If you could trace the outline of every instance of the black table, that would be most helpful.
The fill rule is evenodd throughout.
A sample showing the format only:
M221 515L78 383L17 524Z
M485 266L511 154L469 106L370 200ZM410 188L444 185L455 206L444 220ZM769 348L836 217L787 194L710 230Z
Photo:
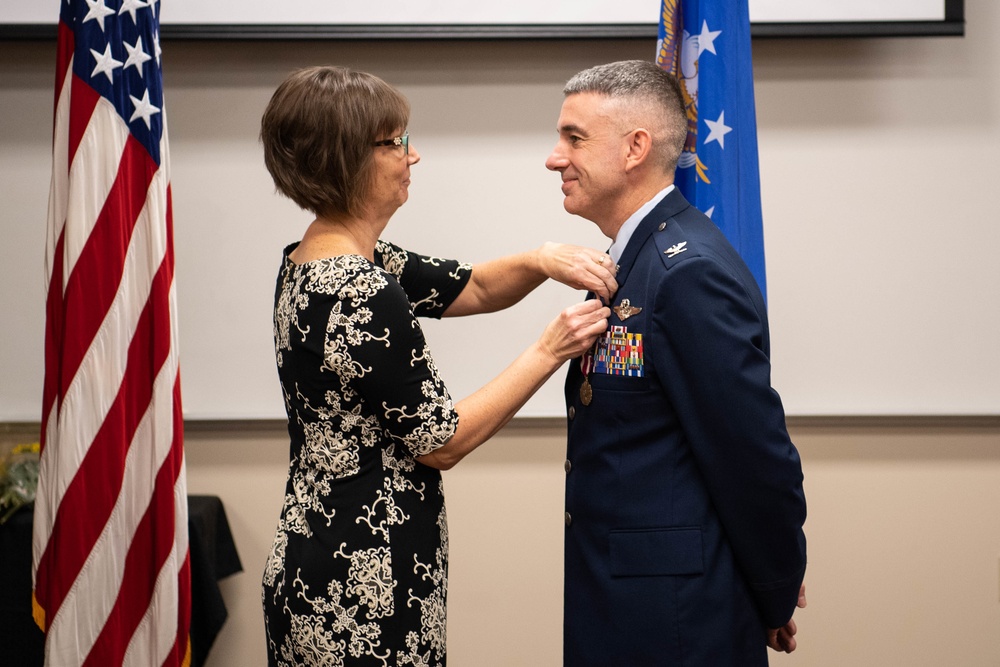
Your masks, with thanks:
M189 522L189 544L191 564L192 608L191 625L192 667L202 666L227 617L227 611L217 581L243 570L239 558L221 500L217 496L189 495L188 500ZM3 648L4 663L21 667L43 666L44 635L33 621L31 599L31 579L33 507L28 504L0 527L0 644Z

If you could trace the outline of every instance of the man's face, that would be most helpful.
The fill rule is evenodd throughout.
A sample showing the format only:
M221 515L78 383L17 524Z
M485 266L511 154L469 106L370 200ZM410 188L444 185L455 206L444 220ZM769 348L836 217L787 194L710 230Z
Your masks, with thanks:
M615 222L610 218L616 213L616 205L626 190L625 166L628 147L613 115L615 104L606 96L590 92L569 95L565 98L557 124L559 138L552 152L546 161L546 167L561 174L565 208L569 213L581 216L600 225Z

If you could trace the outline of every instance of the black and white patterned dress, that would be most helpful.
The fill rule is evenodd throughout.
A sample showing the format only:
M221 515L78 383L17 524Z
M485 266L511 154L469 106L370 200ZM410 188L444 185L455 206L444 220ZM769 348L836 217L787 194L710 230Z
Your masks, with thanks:
M276 358L289 421L290 461L284 504L262 581L269 666L444 666L446 653L445 614L448 554L448 533L440 472L414 460L444 444L454 432L459 418L430 354L416 316L440 317L466 284L471 274L470 265L417 255L380 240L375 250L375 264L356 254L295 264L287 257L297 244L287 247L276 287L274 326Z

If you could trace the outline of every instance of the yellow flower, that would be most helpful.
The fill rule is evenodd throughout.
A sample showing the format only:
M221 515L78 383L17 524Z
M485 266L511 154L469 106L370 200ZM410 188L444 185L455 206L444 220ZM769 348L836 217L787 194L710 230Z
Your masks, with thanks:
M40 443L35 443L17 445L5 456L0 461L0 525L8 519L22 506L33 501L35 497L38 480Z
M11 455L15 455L25 453L40 453L40 442L35 442L33 443L17 445L11 450Z

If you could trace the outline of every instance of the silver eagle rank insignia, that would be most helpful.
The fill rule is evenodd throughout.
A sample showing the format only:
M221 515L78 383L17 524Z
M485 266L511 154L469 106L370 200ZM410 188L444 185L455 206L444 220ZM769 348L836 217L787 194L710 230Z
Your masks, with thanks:
M686 246L688 241L683 241L673 245L664 251L664 253L669 259L687 250Z

